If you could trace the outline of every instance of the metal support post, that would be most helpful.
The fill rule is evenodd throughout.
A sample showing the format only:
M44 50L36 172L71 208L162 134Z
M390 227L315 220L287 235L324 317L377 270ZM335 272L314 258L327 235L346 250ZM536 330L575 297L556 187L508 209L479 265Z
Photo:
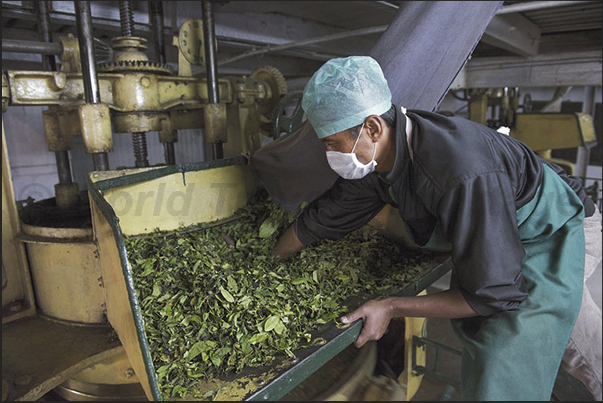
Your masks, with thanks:
M49 1L34 2L37 14L38 27L41 41L47 43L52 43L52 32L50 22L50 16L48 6ZM55 151L55 154L59 181L59 185L68 185L72 183L72 179L69 159L67 150ZM57 71L55 55L42 55L42 60L45 71Z
M204 35L204 42L206 61L206 66L208 93L208 100L210 104L218 104L219 102L217 71L217 60L215 50L215 36L214 17L213 13L212 2L203 0L202 5L203 31ZM213 143L213 147L214 159L219 159L223 158L223 146L222 142L218 141Z
M575 176L582 178L584 184L586 180L588 167L590 159L590 148L582 146L583 147L578 147L575 168ZM584 98L583 103L582 112L590 115L594 117L595 109L595 90L593 86L585 86L584 91Z
M97 104L101 103L100 94L100 90L97 75L94 48L92 19L89 1L74 1L74 5L76 13L76 20L83 75L86 102L89 104ZM108 157L106 152L93 153L94 170L103 171L109 169Z
M153 35L155 54L155 58L161 65L166 64L165 44L164 37L164 16L162 4L162 1L148 1L149 15L149 19L153 28ZM164 152L166 165L174 165L175 163L174 142L164 142Z

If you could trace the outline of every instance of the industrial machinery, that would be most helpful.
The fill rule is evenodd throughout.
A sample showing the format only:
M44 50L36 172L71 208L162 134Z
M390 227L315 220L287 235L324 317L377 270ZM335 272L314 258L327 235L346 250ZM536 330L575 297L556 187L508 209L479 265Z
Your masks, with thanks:
M50 29L46 2L38 2L39 23L47 46L42 50L30 49L44 54L46 71L2 71L2 112L14 106L48 105L43 116L48 151L55 152L59 177L54 198L28 201L18 209L14 193L3 124L3 332L3 400L38 398L61 380L69 379L61 388L60 394L71 399L96 394L101 400L117 393L119 398L145 396L119 342L107 320L103 277L96 236L93 231L88 194L74 182L67 153L72 147L72 136L82 136L86 153L92 155L95 171L125 173L109 169L107 154L113 150L113 135L132 134L135 164L129 168L143 169L150 166L147 156L146 132L157 132L165 151L165 165L175 165L174 147L179 129L203 128L206 142L213 147L214 158L218 160L255 151L270 134L272 110L287 90L284 78L278 70L269 66L259 67L248 77L217 77L215 62L216 45L210 3L206 2L203 19L190 19L183 24L173 43L179 54L177 75L165 60L165 49L158 37L155 44L157 60L150 60L146 53L147 39L135 35L131 2L120 2L121 36L113 38L110 49L93 37L89 2L76 2L78 37L64 36L59 44L50 42ZM45 352L20 342L22 332L37 333L49 343L55 337L68 343ZM28 355L20 355L24 350L33 355L48 354L47 361L56 361L55 356L64 358L63 362L40 368L27 368ZM191 65L207 67L207 78L192 77ZM160 6L150 4L158 22L164 21ZM14 344L21 344L14 357L4 355ZM97 63L96 56L108 52L113 57ZM98 390L99 384L112 385L111 391ZM54 62L54 54L60 57L60 70ZM32 44L23 41L16 44L26 48ZM80 352L60 351L70 347ZM35 320L22 323L33 315Z
M553 150L583 147L589 149L597 145L597 141L592 114L586 113L578 113L566 114L560 113L560 102L567 91L562 89L548 105L556 105L558 110L550 110L546 108L542 111L534 111L530 94L525 94L523 104L520 104L520 87L503 87L501 88L481 88L465 89L463 99L453 93L456 97L468 102L469 119L496 129L503 127L509 128L508 134L526 144L543 158L560 165L570 175L575 175L575 167L573 162L551 156Z
M75 2L78 36L62 36L60 44L49 41L49 22L45 2L39 2L39 22L47 45L41 49L25 41L17 44L45 54L46 71L9 70L2 73L2 111L15 106L47 106L43 118L47 148L55 154L59 176L54 198L27 201L19 208L15 199L3 125L3 400L36 400L50 391L67 400L136 400L159 399L154 371L150 365L131 290L127 285L119 234L151 228L169 228L183 223L213 221L245 204L251 190L257 187L245 156L259 149L267 139L279 137L275 127L290 131L302 122L299 113L285 125L274 117L282 112L281 99L289 93L283 75L272 66L257 67L249 76L217 76L211 2L203 2L203 19L190 19L183 23L172 44L179 50L177 71L165 61L164 46L159 39L154 45L158 57L154 61L147 56L147 39L135 35L130 1L120 2L121 36L113 38L109 47L93 38L89 2ZM350 382L370 375L375 363L375 344L358 355L347 348L360 331L360 322L347 329L327 329L323 335L326 345L306 350L299 363L269 374L256 374L261 381L235 393L235 397L264 399L284 395L335 356L356 362L360 372L339 388L321 394L350 392ZM200 182L198 200L221 199L219 213L215 201L199 203L202 216L173 217L167 213L154 224L155 214L133 217L119 209L119 201L110 198L113 188L128 192L138 186L155 186L159 181L167 185L166 199L181 189L184 176L189 187ZM409 319L401 329L406 343L400 377L404 389L398 396L408 400L419 386L421 377L410 365L422 363L424 348L417 348L411 361L412 337L424 334L424 320ZM178 131L193 128L204 129L205 143L212 146L214 163L176 165L174 148L178 141ZM81 136L86 153L92 156L95 171L89 175L91 196L73 180L68 154L74 136ZM108 154L113 151L113 135L132 134L134 165L115 169L109 166ZM156 132L164 147L165 163L152 167L147 157L147 132ZM415 295L449 269L438 260L422 280L403 291L404 295ZM206 78L192 76L193 65L206 67ZM230 186L205 186L218 175ZM387 231L386 211L374 223ZM98 63L99 47L111 57ZM60 70L54 62L54 54L60 56Z

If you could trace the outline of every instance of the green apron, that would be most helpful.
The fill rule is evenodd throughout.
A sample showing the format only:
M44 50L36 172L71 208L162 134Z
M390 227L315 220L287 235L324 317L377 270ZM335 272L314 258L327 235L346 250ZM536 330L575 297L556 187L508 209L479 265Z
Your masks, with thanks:
M522 268L529 294L528 298L522 302L517 310L500 312L491 316L451 320L452 326L463 342L461 392L463 400L490 400L513 401L542 400L549 401L561 361L581 305L584 267L585 245L583 226L583 205L573 190L549 167L544 166L543 180L533 200L517 211L518 230L526 253Z

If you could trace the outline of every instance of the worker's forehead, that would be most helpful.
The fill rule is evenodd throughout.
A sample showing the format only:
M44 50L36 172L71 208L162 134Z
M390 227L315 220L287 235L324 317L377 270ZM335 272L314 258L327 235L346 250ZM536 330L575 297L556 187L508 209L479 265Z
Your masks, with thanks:
M348 129L323 138L320 140L324 143L333 142L350 141L351 137L349 133L349 129Z

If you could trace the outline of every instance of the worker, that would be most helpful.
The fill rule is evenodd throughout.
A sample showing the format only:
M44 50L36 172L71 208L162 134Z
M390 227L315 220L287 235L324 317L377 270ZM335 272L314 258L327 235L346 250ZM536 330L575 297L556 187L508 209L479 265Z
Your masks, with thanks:
M304 89L302 107L315 132L324 144L329 165L340 177L333 187L302 210L293 224L276 242L273 253L284 260L319 239L338 239L366 224L387 204L397 207L407 232L417 246L424 246L438 232L448 241L453 265L450 289L422 296L381 298L369 301L340 319L346 324L362 319L363 327L355 343L357 348L384 335L392 318L406 317L449 318L456 333L463 342L461 390L463 400L550 400L554 383L568 343L576 345L563 361L596 397L601 401L601 310L588 298L583 299L585 272L585 254L591 253L586 263L596 266L601 259L601 215L578 179L567 175L561 168L540 158L523 143L485 126L464 118L405 108L392 104L390 89L379 64L368 55L330 59L311 78ZM596 251L585 251L585 227L589 232L586 236ZM582 307L585 317L575 322ZM581 356L578 351L588 351L593 356Z

